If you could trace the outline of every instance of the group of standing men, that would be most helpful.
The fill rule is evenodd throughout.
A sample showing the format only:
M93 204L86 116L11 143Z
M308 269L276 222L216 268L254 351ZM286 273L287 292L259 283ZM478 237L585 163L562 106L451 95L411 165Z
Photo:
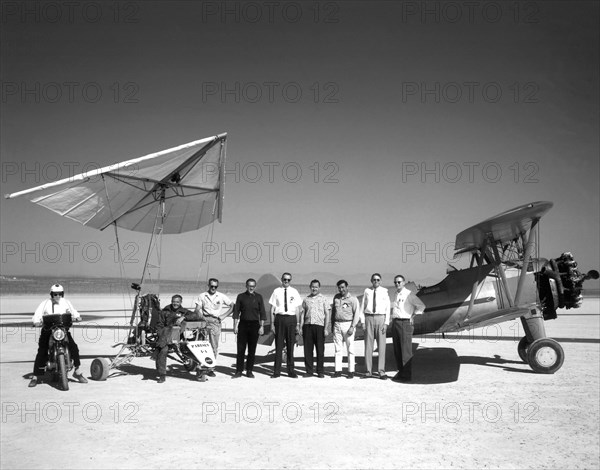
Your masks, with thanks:
M375 272L371 277L372 286L366 289L361 303L348 289L348 282L344 280L337 281L338 292L330 306L325 296L320 293L320 282L316 279L310 282L311 293L303 300L295 288L291 286L292 275L286 272L281 277L281 286L276 288L269 299L271 328L275 338L275 358L272 378L280 378L284 347L286 351L286 362L288 377L298 378L294 364L294 349L298 335L303 339L306 376L325 377L324 362L325 338L332 332L335 349L335 370L332 378L341 377L344 349L348 357L348 369L347 378L352 379L355 375L354 337L362 312L364 316L366 373L361 378L378 377L383 380L388 380L385 369L386 331L391 322L394 352L398 371L392 380L401 382L410 381L412 372L412 334L414 330L414 316L423 313L425 306L417 296L405 287L405 278L399 274L393 279L396 289L395 300L391 303L387 288L381 287L381 275ZM209 340L216 356L218 352L218 341L221 330L221 321L233 311L234 329L237 339L236 371L232 378L242 377L245 368L247 377L254 378L255 355L259 337L264 334L264 325L267 319L267 311L263 297L256 291L256 279L246 280L246 291L238 295L235 303L219 292L217 279L209 279L209 291L202 294L196 299L196 315L208 322ZM377 375L373 371L373 353L376 340L379 352ZM314 354L316 350L316 371L314 365Z
M294 349L298 335L303 338L306 376L324 377L324 352L325 338L332 332L335 349L335 370L332 378L341 377L344 349L348 350L348 379L355 377L354 335L362 312L364 316L366 378L375 377L372 368L374 343L377 339L379 353L378 366L378 377L384 380L388 378L385 371L386 331L391 320L394 352L399 372L392 380L403 382L411 380L413 317L423 313L425 306L417 296L405 287L405 279L402 275L395 276L396 296L391 306L387 289L381 286L381 275L376 273L371 276L372 287L366 289L361 303L349 292L347 280L337 281L338 291L331 306L320 292L320 282L316 279L310 282L311 293L303 300L297 290L291 286L292 275L286 271L281 278L282 285L274 290L269 300L271 325L276 347L272 378L280 378L284 346L287 352L286 364L289 378L297 378L294 359ZM170 327L189 321L206 320L209 341L216 359L218 352L221 323L233 310L234 332L237 337L236 371L232 378L242 377L245 363L246 377L254 378L255 355L259 337L264 334L264 326L267 316L264 299L256 290L257 281L251 278L246 281L246 291L238 295L235 303L218 291L219 281L212 277L208 283L208 291L199 295L195 301L195 312L182 308L182 295L172 296L171 304L160 311L157 326L159 335L155 356L159 383L165 383ZM33 317L34 325L41 325L43 316L53 313L71 313L75 320L81 320L78 312L64 297L63 287L57 284L52 286L49 299L41 303ZM30 386L35 387L44 375L50 331L42 330ZM80 371L79 349L69 333L69 347L75 366L74 379L83 383L88 382ZM316 372L314 366L314 353L316 349ZM207 375L216 376L212 369Z

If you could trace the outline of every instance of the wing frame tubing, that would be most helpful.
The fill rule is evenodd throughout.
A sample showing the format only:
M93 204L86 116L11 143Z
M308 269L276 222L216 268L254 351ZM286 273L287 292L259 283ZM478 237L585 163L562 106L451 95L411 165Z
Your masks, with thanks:
M497 274L500 276L502 282L508 303L509 303L509 307L513 307L514 303L508 284L504 270L495 240L491 239L495 243L491 243L495 260L495 266Z
M175 151L180 150L203 143L213 141L217 139L222 139L228 134L224 133L199 140L157 152L116 164L82 173L64 179L14 193L6 194L4 198L8 199L15 198L27 194L43 190L66 183L78 181L100 175L104 173L121 169L140 162L147 160Z

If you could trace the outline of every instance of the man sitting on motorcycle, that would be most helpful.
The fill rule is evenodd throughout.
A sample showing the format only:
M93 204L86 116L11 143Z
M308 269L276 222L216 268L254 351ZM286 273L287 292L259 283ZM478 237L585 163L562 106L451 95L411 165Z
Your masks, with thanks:
M81 321L80 315L70 302L64 298L64 289L60 284L55 284L51 287L49 300L44 300L37 308L32 319L34 326L43 326L43 315L70 313L73 321ZM42 328L39 339L38 350L35 360L33 372L33 377L29 383L29 387L34 387L40 382L44 374L48 356L49 341L51 336L51 330ZM71 335L67 330L68 348L75 367L73 377L81 383L87 383L87 380L80 371L80 359L78 347Z
M184 320L191 321L196 321L200 320L200 315L181 306L182 304L182 296L177 294L172 297L171 304L162 309L158 318L157 329L159 337L157 342L155 354L156 360L156 368L159 375L158 383L164 383L166 379L166 362L168 354L169 345L171 337L172 327L176 325L179 326Z

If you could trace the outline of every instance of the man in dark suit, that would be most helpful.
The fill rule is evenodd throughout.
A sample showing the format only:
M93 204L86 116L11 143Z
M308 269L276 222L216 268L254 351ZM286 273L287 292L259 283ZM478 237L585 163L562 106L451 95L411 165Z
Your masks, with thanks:
M244 359L247 347L248 353L246 364L246 375L250 378L254 378L253 369L255 361L255 353L258 341L260 335L264 334L264 323L266 319L266 314L263 297L259 294L255 292L256 281L251 278L246 281L246 291L238 295L235 303L233 316L234 322L234 332L237 336L237 348L236 371L232 378L238 378L242 376L244 368Z

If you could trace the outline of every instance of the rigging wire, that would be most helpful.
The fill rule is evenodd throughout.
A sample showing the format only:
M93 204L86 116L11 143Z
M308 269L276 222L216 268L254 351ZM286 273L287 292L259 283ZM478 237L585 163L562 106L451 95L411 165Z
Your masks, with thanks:
M124 261L122 255L119 237L117 227L116 221L113 216L112 209L110 203L109 204L110 199L106 182L104 175L102 175L102 179L104 186L106 196L107 200L107 204L111 216L111 220L113 220L114 229L116 242L119 265L119 269L121 281L121 286L123 286L126 278L125 270L124 265ZM129 290L125 289L126 292L129 299L129 305L133 304L132 303L131 294ZM123 306L126 307L125 291L121 291L123 302Z
M212 246L214 234L214 223L209 225L206 237L206 241L204 242L203 246ZM200 286L200 279L203 263L202 265L203 251L202 249L200 250L201 256L201 260L198 269L195 282L198 287ZM204 282L207 283L209 278L210 268L210 256L206 263L205 277Z

